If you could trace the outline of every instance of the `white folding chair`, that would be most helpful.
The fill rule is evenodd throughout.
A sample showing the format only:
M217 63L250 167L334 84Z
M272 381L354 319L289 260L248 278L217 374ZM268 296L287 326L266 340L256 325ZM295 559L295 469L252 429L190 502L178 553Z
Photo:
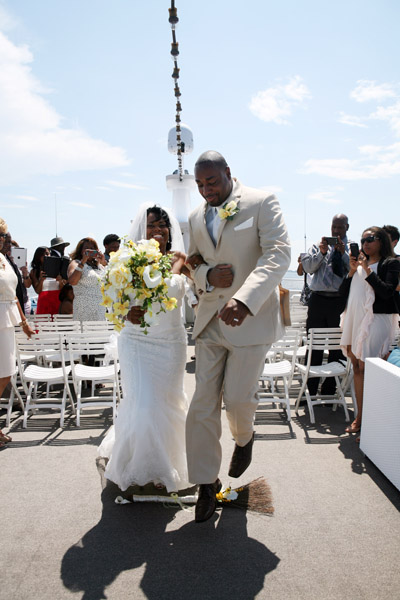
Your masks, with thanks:
M265 364L261 375L259 379L264 385L257 390L257 399L274 403L279 403L285 406L288 421L291 421L290 399L289 392L295 369L296 363L296 353L299 341L299 333L295 332L285 336L273 344L267 354L268 360ZM293 354L290 361L284 358L284 354L289 351ZM279 380L282 380L283 386L283 391L279 391ZM269 385L269 389L265 387L266 381Z
M81 328L80 321L76 321L69 319L67 320L58 320L51 322L45 322L37 323L36 327L39 333L63 333L70 332L81 333Z
M76 409L76 420L78 427L80 424L80 418L82 409L90 407L112 407L113 411L113 421L115 420L117 407L117 400L120 401L119 378L119 365L116 361L109 365L89 366L76 361L81 359L82 356L89 357L95 357L104 356L105 352L105 346L109 341L109 332L97 333L86 332L79 334L71 333L66 338L66 344L68 349L70 362L72 369L72 377L76 395L77 402ZM96 383L112 383L112 394L107 396L99 395L94 395L93 385ZM82 382L92 382L91 396L82 396Z
M72 314L54 314L53 317L53 321L63 321L74 320L74 315Z
M30 323L43 322L51 322L52 320L52 315L50 314L35 314L33 315L27 315L27 319Z
M24 412L24 403L21 396L17 386L17 366L16 368L16 372L12 375L10 383L11 387L9 398L0 398L0 407L6 408L6 427L9 427L11 419L11 414L13 410L15 396L17 397L22 413Z
M343 406L346 421L350 421L341 378L347 379L351 365L349 360L344 365L340 362L333 362L315 366L311 365L311 358L312 350L321 350L325 352L341 349L340 342L342 333L340 328L316 328L309 331L307 346L308 355L306 365L296 362L296 368L300 372L302 379L301 388L296 403L296 414L298 414L299 405L304 393L309 411L311 423L315 423L314 406L325 404L337 404ZM327 396L318 394L311 396L308 390L307 384L308 378L316 378L329 377L334 377L336 384L336 391L334 395Z
M29 412L39 409L60 408L60 426L63 427L65 418L66 402L68 397L72 413L76 413L68 381L68 376L71 371L71 367L65 364L62 351L63 341L63 335L56 333L34 335L30 340L23 334L16 334L17 359L21 377L25 384L29 386L24 412L23 427L26 428ZM56 357L61 366L43 366L38 363L45 359L51 361L51 356ZM23 366L22 355L32 355L36 357L37 363ZM62 384L62 396L58 395L50 396L50 386ZM42 383L46 384L46 393L41 392L38 386Z
M114 329L114 325L106 320L102 320L98 321L82 321L81 324L82 332L94 332L92 333L108 331L112 332Z

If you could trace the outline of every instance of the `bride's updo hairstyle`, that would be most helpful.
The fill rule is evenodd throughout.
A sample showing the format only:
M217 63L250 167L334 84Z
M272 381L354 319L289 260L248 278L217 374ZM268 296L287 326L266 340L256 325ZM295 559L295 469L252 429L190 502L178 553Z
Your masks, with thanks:
M157 221L162 220L164 220L168 228L169 232L169 238L166 247L166 251L168 252L171 248L171 224L169 216L167 212L159 206L155 205L156 206L150 207L147 210L147 215L152 214L153 214L157 217Z

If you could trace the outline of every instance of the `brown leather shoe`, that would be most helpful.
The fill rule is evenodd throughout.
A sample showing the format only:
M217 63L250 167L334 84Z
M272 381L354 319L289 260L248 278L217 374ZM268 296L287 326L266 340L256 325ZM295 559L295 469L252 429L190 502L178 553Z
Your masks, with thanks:
M228 474L231 477L237 478L241 476L251 463L252 457L252 451L254 440L254 431L252 437L252 438L245 446L241 447L235 444L235 448L232 457Z
M214 514L217 504L216 495L220 490L222 486L221 482L218 478L214 483L208 484L201 484L199 487L199 491L198 498L195 509L195 522L203 522L209 519Z

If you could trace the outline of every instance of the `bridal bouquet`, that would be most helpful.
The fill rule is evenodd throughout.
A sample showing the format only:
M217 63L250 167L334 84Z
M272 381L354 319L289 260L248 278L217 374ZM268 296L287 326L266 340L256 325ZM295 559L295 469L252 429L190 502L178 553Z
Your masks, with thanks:
M156 323L156 317L159 313L176 308L177 300L168 296L168 287L167 282L171 272L171 257L160 252L158 243L155 239L145 240L135 243L127 239L123 239L119 250L111 255L109 262L102 279L101 288L103 299L102 305L107 308L106 318L113 323L116 330L120 332L124 325L126 316L132 306L139 306L146 310L140 325L146 334L149 326Z

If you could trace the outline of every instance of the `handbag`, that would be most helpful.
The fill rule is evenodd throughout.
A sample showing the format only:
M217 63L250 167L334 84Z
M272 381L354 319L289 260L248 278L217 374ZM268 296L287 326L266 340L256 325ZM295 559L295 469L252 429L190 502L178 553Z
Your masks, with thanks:
M281 284L279 284L280 304L280 308L282 321L283 325L287 326L291 326L290 309L290 293L288 289L283 288Z
M309 306L308 305L311 295L312 292L307 282L307 275L305 272L304 277L304 284L300 297L300 303L305 306Z

